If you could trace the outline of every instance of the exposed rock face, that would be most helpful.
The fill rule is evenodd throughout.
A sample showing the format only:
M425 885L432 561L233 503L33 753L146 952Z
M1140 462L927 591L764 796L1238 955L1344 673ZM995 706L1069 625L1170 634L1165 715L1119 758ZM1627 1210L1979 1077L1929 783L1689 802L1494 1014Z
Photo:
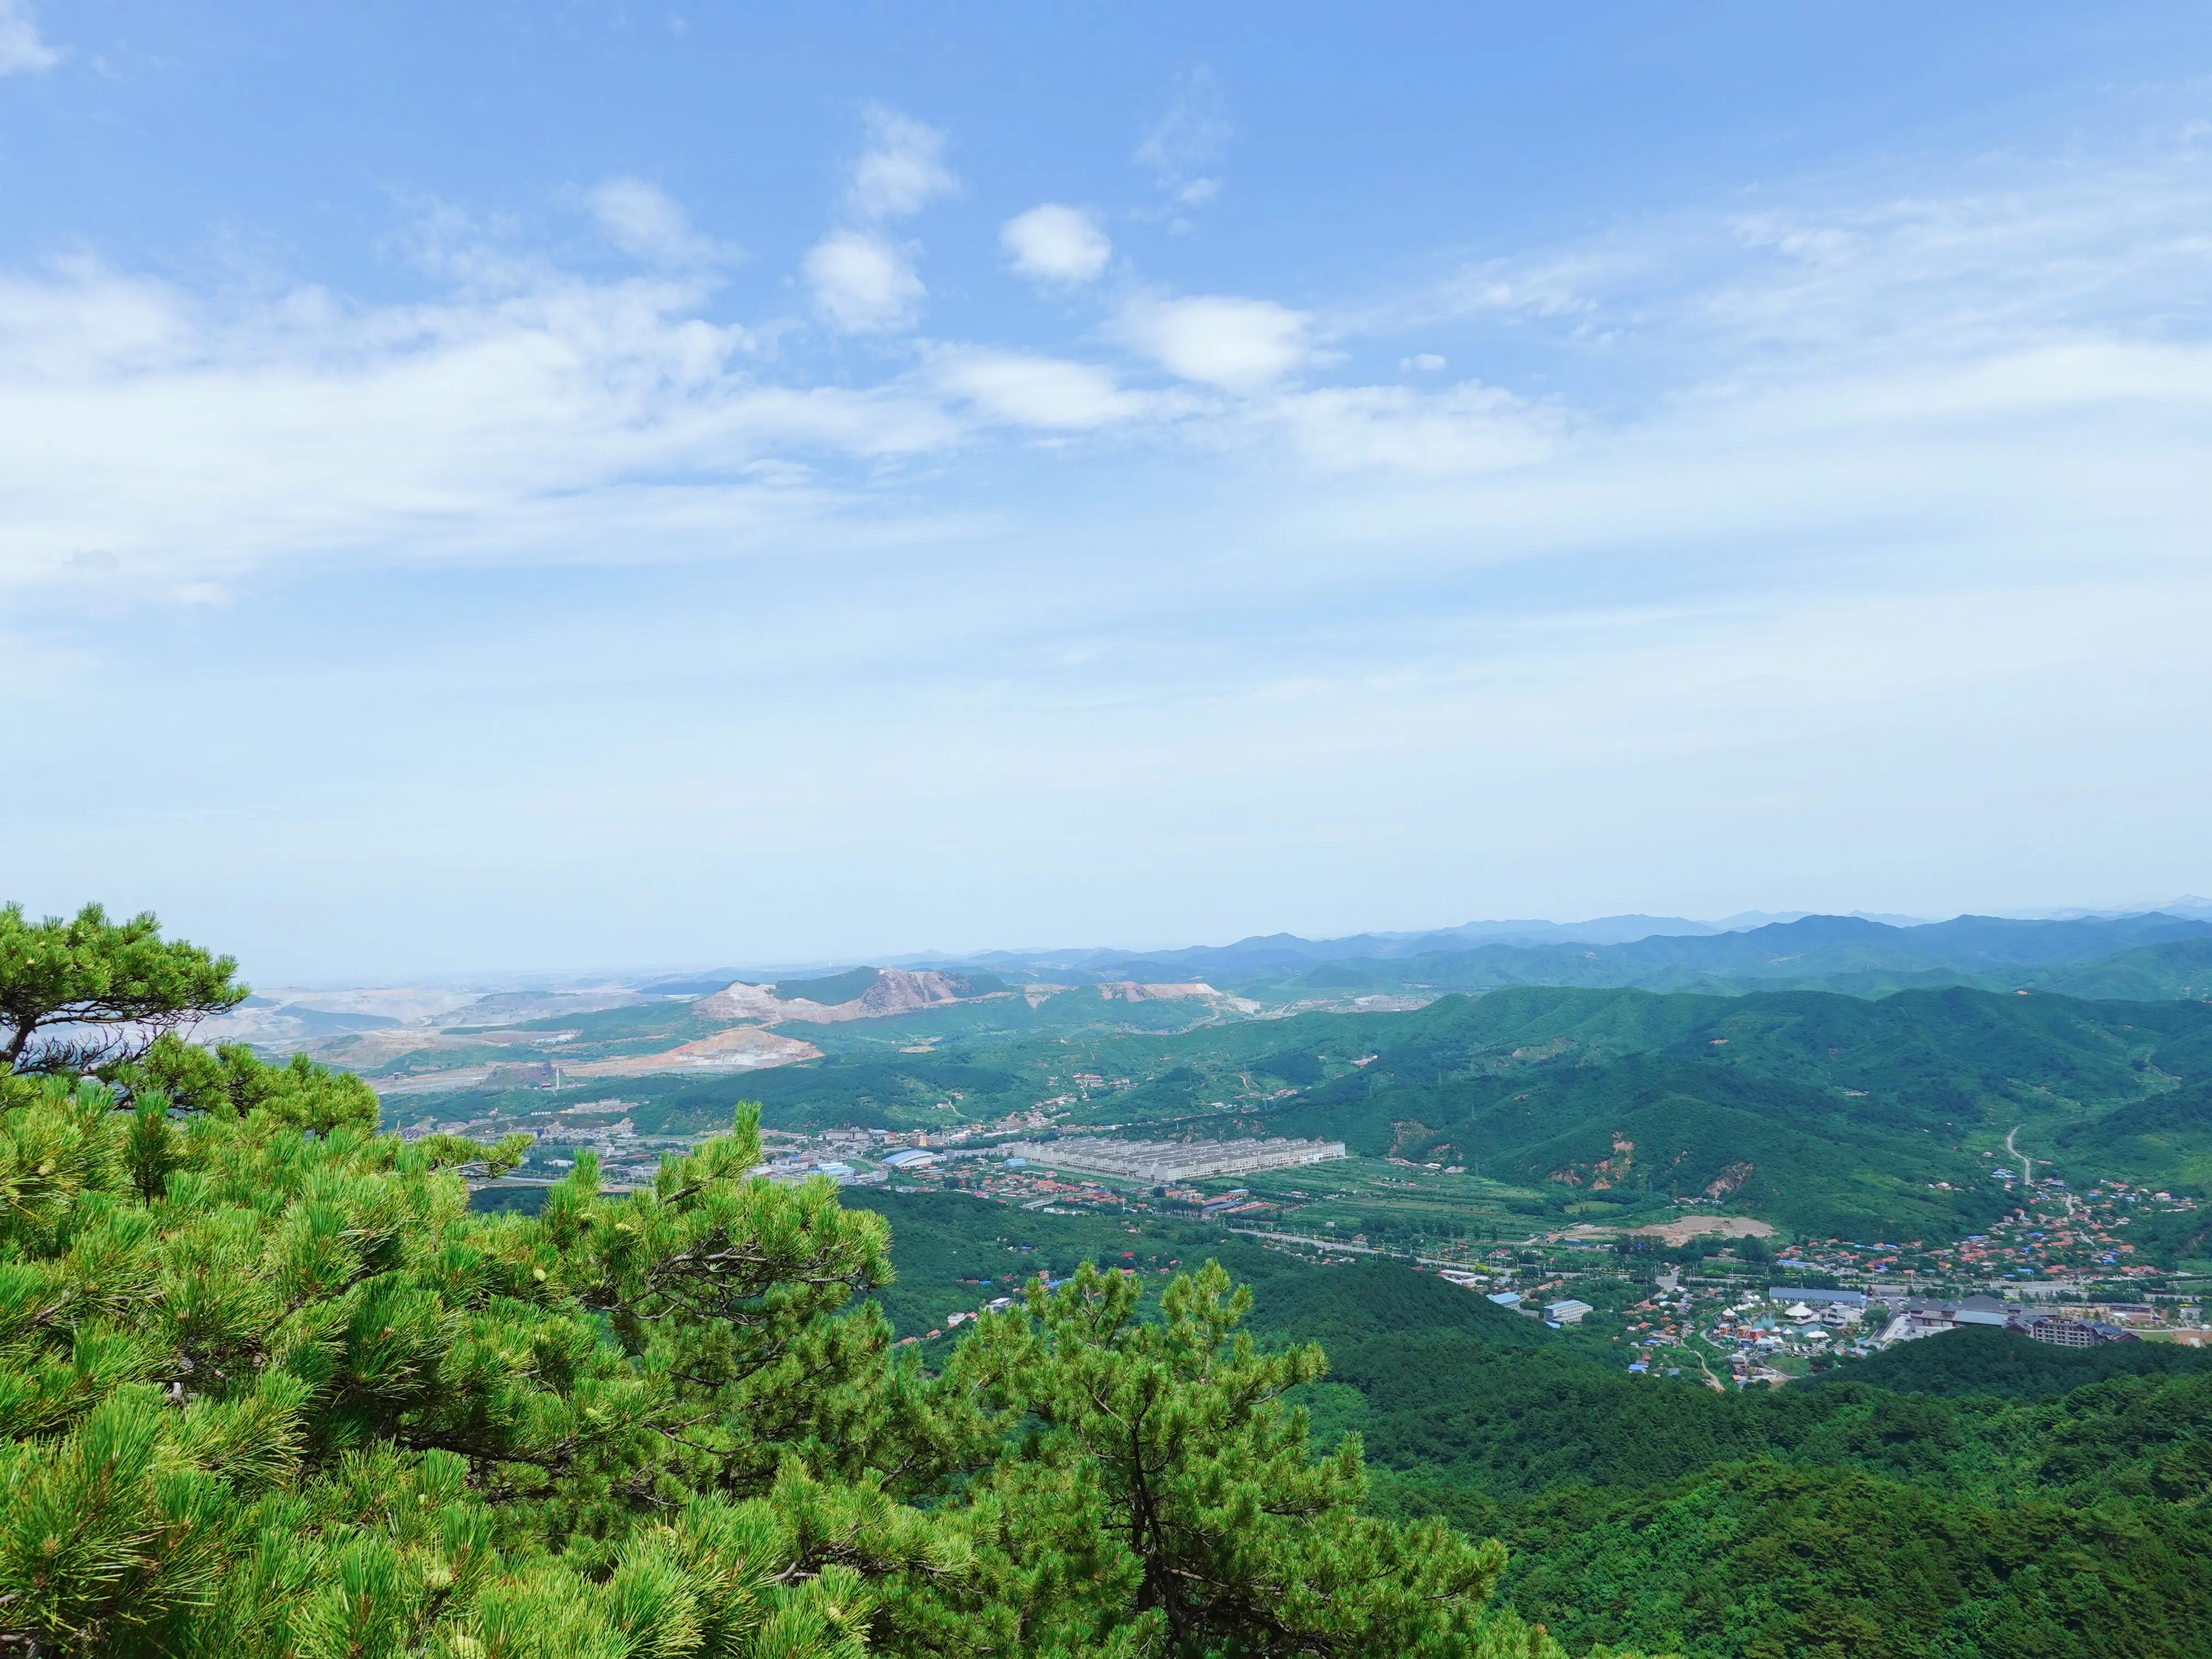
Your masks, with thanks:
M781 1000L767 986L736 982L693 1005L696 1012L709 1019L737 1021L832 1023L896 1015L964 1000L960 983L933 969L917 973L887 968L878 972L874 981L860 996L836 1005L825 1005L802 999Z
M820 1058L821 1051L810 1043L750 1025L734 1027L659 1053L584 1062L562 1067L565 1075L572 1077L617 1077L681 1072L720 1072L751 1070Z
M1705 1189L1705 1196L1716 1200L1728 1197L1741 1188L1753 1172L1754 1167L1750 1162L1740 1162L1729 1164Z
M784 1018L787 1005L779 1000L767 986L737 981L692 1004L694 1012L704 1018L725 1021L757 1020L767 1021Z
M962 1000L960 987L948 976L935 971L915 973L896 969L881 969L874 984L857 1001L863 1013L845 1018L869 1017L905 1012ZM854 1006L848 1002L839 1008Z

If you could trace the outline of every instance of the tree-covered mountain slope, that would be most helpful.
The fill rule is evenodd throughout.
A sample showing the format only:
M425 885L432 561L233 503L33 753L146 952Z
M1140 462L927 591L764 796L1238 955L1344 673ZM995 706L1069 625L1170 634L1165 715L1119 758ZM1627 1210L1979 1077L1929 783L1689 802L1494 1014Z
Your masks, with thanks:
M1448 998L1374 1029L1375 1057L1309 1088L1268 1116L1278 1132L1341 1136L1358 1151L1455 1163L1515 1182L1549 1182L1586 1191L1715 1198L1803 1231L1844 1237L1946 1235L1985 1221L2003 1200L1983 1177L1991 1138L2024 1124L2037 1153L2118 1176L2160 1166L2177 1179L2191 1169L2202 1111L2188 1079L2212 1078L2212 1005L2131 1004L1948 989L1866 1000L1823 993L1761 993L1735 998L1522 988L1472 999ZM2127 1167L2098 1168L2106 1151Z
M1931 1339L1900 1343L1866 1358L1850 1360L1808 1379L1800 1386L1812 1389L1850 1383L1918 1395L1975 1395L2041 1401L2063 1395L2120 1376L2212 1373L2212 1351L2166 1343L2142 1341L2100 1344L2083 1350L2034 1342L2001 1328L1967 1326Z
M2039 969L2025 981L2035 988L2076 997L2146 1001L2172 999L2212 1000L2212 938L2185 938L2121 951L2109 957Z

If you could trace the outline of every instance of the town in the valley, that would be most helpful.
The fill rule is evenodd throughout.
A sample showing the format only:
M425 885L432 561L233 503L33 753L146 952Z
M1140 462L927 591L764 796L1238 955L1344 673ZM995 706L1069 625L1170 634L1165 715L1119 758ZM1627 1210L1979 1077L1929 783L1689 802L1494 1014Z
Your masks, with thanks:
M1022 1212L1149 1217L1217 1226L1323 1265L1382 1255L1401 1260L1549 1328L1618 1345L1627 1371L1681 1376L1723 1388L1779 1383L1897 1344L1966 1326L2002 1327L2064 1348L2151 1340L2204 1346L2203 1288L2141 1261L2130 1230L2154 1218L2193 1211L2196 1200L2116 1180L2084 1188L2026 1164L1992 1164L1987 1176L2011 1206L1984 1231L1946 1244L1921 1240L1779 1239L1765 1224L1717 1213L1711 1203L1677 1202L1669 1218L1639 1229L1487 1224L1400 1228L1373 1236L1356 1220L1363 1197L1426 1194L1448 1203L1458 1167L1349 1156L1342 1142L1278 1138L1153 1141L1060 1128L1047 1100L1025 1115L942 1131L835 1128L811 1135L767 1131L759 1176L769 1180L960 1193ZM558 1180L588 1147L610 1186L647 1182L661 1158L698 1137L640 1133L623 1098L601 1098L534 1115L537 1142L516 1183ZM405 1133L489 1133L517 1127L505 1116L481 1122L421 1123ZM1007 1297L1002 1293L948 1316L944 1330Z

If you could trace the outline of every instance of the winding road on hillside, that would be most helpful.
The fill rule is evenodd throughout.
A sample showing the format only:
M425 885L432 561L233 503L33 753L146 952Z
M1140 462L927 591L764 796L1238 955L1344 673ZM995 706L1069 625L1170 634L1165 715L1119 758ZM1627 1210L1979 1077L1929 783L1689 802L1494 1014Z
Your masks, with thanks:
M2017 1148L2014 1139L2021 1126L2016 1125L2008 1132L2005 1144L2008 1153L2019 1159L2022 1165L2022 1180L2024 1187L2032 1184L2033 1179L2032 1170L2033 1160Z

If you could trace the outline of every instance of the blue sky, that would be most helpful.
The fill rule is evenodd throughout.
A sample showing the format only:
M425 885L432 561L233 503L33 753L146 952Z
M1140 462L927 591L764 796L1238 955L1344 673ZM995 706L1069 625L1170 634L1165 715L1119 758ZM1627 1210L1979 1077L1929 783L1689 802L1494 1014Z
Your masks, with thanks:
M496 969L854 959L934 947L1193 941L1510 916L1858 908L1922 914L2153 899L2211 885L2212 16L2198 7L1190 7L0 4L0 717L17 734L0 889L41 910L100 896L238 951L264 981Z

